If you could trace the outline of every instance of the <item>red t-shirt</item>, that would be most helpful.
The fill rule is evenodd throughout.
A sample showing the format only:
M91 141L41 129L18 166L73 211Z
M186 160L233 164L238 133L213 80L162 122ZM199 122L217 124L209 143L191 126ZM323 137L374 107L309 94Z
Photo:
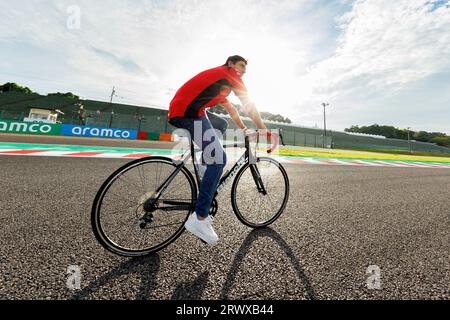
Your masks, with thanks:
M221 66L213 69L207 70L199 74L182 86L177 92L170 105L169 112L169 120L178 117L196 119L205 116L205 109L213 107L218 104L228 102L227 98L233 90L242 100L247 94L247 90L240 76L234 68L229 68L225 66Z

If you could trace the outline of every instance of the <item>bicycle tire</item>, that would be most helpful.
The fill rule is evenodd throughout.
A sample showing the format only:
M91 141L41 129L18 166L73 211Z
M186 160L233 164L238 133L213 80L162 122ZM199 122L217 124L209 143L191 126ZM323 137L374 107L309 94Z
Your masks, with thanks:
M254 229L258 229L266 227L274 223L281 215L284 211L287 205L289 198L290 187L289 178L286 171L282 165L274 159L261 157L262 158L257 158L257 165L263 162L267 162L273 164L280 172L283 178L284 184L284 192L282 201L280 207L272 214L270 214L270 218L257 222L248 220L248 214L243 212L239 205L237 200L238 192L238 187L244 174L250 170L251 165L249 163L241 169L236 176L231 190L232 206L234 212L238 219L245 225L249 227ZM249 205L247 200L247 205L253 209L258 208L258 206ZM251 179L252 182L248 182L252 185L255 183L252 177Z
M117 170L108 178L105 181L97 193L92 206L91 217L91 223L94 235L99 243L106 249L111 252L120 256L129 257L137 257L146 256L157 252L165 248L175 241L184 231L184 224L193 210L190 210L185 216L184 221L176 231L169 237L157 245L140 250L134 250L123 247L108 238L104 231L100 220L101 214L102 202L109 189L118 178L122 175L141 165L148 163L159 163L171 166L176 167L175 161L169 158L163 157L149 157L147 158L139 159L126 164ZM197 198L197 186L191 172L184 166L177 176L177 177L182 173L186 179L191 191L189 197L194 204Z

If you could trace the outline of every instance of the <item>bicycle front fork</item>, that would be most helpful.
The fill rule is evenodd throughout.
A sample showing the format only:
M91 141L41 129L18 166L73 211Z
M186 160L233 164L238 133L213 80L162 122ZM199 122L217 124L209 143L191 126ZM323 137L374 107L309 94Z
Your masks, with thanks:
M260 174L256 164L253 164L249 166L255 183L257 188L258 192L264 195L267 195L267 191L266 190Z

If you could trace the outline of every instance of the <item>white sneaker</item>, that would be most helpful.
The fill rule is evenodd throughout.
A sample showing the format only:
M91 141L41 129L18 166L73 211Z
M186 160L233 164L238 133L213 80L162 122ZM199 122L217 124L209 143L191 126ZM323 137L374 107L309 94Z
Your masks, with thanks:
M204 220L199 220L195 211L188 219L185 225L186 230L193 234L208 244L213 246L217 244L218 240L218 237L214 230L212 226L212 220L210 216Z

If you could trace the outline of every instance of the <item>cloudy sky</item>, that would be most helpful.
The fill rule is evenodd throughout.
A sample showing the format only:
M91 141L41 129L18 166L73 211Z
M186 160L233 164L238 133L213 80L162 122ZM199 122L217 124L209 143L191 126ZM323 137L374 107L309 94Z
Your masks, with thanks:
M86 99L108 101L112 88L116 86L115 102L167 108L176 90L186 81L203 70L221 65L229 55L240 54L249 59L248 72L244 80L259 110L280 113L303 126L323 126L323 102L328 102L327 121L331 129L342 130L353 125L383 124L416 130L450 132L450 0L273 0L105 0L99 1L77 0L18 0L0 2L0 83L11 81L27 86L40 93L73 91Z

